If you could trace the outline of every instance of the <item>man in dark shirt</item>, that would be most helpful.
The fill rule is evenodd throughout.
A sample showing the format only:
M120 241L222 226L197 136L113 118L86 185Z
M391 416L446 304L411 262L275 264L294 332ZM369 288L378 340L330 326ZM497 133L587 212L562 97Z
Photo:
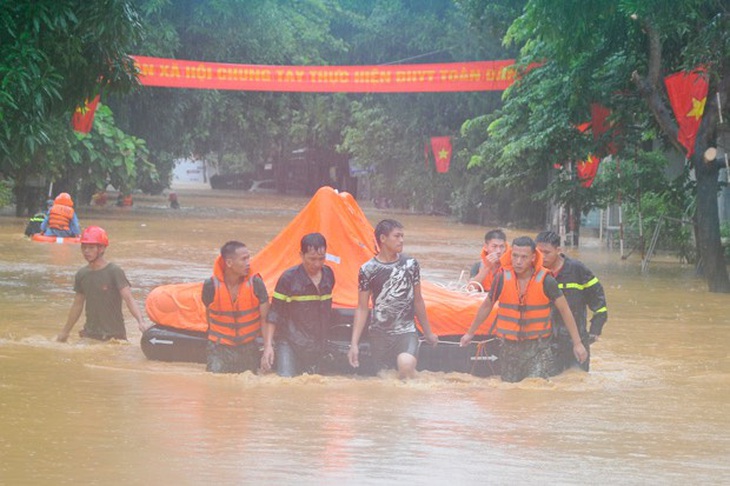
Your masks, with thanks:
M581 339L588 353L588 357L582 364L576 361L571 351L570 338L560 315L553 313L553 324L556 338L553 342L555 358L555 375L571 367L578 367L589 372L590 356L590 346L601 333L607 318L607 310L605 293L601 284L591 271L580 261L567 257L562 253L560 236L552 231L547 231L537 234L536 243L544 258L544 265L551 273L558 283L559 288L563 291L576 322ZM589 330L587 324L587 307L593 312Z
M268 370L275 364L276 372L281 376L290 377L305 373L317 373L321 358L324 354L327 335L332 316L332 294L335 283L335 278L332 269L325 265L327 244L323 235L319 233L311 233L302 238L300 244L300 252L302 263L285 271L277 282L264 334L264 351L261 361L261 369Z

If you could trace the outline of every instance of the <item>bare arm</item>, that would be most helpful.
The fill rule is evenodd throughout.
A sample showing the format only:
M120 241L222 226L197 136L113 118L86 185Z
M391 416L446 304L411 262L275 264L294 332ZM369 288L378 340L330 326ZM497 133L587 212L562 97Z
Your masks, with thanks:
M66 342L70 332L80 317L84 307L85 301L85 295L77 292L69 312L65 326L57 336L56 340L59 342Z
M570 334L573 345L573 350L577 360L582 364L587 358L587 352L581 341L579 332L575 321L566 299L564 295L562 295L554 301L555 306L560 313L566 328Z
M369 303L371 292L369 291L359 291L358 296L358 305L355 311L352 334L350 349L348 353L348 359L352 367L359 367L359 361L358 357L359 353L359 340L367 322L369 313Z
M150 327L145 323L141 312L137 304L132 295L130 286L126 286L119 290L120 294L126 305L129 311L136 320L138 324L139 330L144 333Z
M491 312L493 307L493 303L490 296L488 294L480 306L474 319L468 330L462 337L460 341L460 346L465 346L469 344L473 338L474 334Z
M433 345L438 344L438 337L432 331L427 315L425 302L422 296L420 284L414 286L414 308L415 314L422 328L426 341Z

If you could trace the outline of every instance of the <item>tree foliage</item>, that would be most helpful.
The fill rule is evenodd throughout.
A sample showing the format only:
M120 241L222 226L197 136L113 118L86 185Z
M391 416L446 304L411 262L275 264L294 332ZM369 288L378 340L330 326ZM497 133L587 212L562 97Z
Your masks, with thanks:
M548 0L529 0L507 31L504 42L521 47L519 59L523 66L540 63L506 93L504 107L491 120L474 163L500 167L506 184L520 184L524 178L554 164L580 160L590 153L606 154L606 140L581 134L574 126L589 120L591 103L600 103L612 109L611 122L620 129L617 135L620 160L635 160L648 136L658 145L683 150L676 140L678 128L669 106L662 79L669 74L703 65L709 72L710 92L692 160L697 180L697 238L710 290L727 292L730 288L720 246L717 204L717 166L700 161L705 148L717 142L718 115L713 93L718 92L724 107L730 93L730 13L725 2L718 0L567 0L559 2ZM561 179L557 177L547 193L565 204L585 209L597 203L600 189L583 190L574 177L572 186L560 187ZM472 21L483 24L484 18L473 15Z
M16 193L23 190L25 180L32 176L44 176L53 171L55 162L45 157L44 151L56 141L54 137L65 129L70 131L69 121L73 110L102 89L106 92L127 90L137 82L132 61L127 54L129 45L138 36L140 25L136 12L128 1L120 0L106 0L102 2L89 2L77 0L49 0L19 1L1 0L0 5L0 173L15 181ZM19 200L18 209L23 209Z

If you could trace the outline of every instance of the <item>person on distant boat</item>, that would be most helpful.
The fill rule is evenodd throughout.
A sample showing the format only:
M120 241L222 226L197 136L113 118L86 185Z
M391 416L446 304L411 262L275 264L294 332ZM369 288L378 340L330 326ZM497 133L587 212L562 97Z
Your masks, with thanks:
M498 229L487 231L484 238L484 244L482 249L480 261L473 266L469 284L466 290L488 292L491 287L494 277L501 269L500 259L507 249L506 236L502 230Z
M56 197L53 205L49 211L47 216L41 224L41 229L46 236L71 237L77 237L81 233L78 219L74 209L74 204L71 196L67 193L63 192Z
M48 213L55 202L51 199L46 200L46 210L35 213L29 220L26 226L24 234L29 237L35 234L42 232L41 226L43 222L47 217Z
M600 335L608 317L606 299L603 287L592 271L579 261L568 257L562 253L560 236L552 231L545 231L538 234L536 238L537 247L543 255L544 265L552 274L566 298L588 356L584 362L580 363L573 356L570 335L560 315L554 312L552 317L555 336L553 345L555 356L555 375L570 367L578 367L589 372L590 360L590 347ZM587 324L587 308L590 308L593 313L589 330Z
M205 281L202 292L202 300L207 310L206 314L208 322L207 365L206 370L215 373L241 373L247 371L255 372L260 366L260 355L258 345L255 340L261 332L262 322L266 322L269 306L267 289L260 275L251 273L249 249L241 241L228 241L222 246L214 264L213 276Z
M460 346L467 346L473 338L476 331L490 313L495 302L499 301L495 324L497 336L502 340L500 361L502 381L518 382L528 377L548 378L554 371L554 358L551 344L553 335L550 315L553 304L559 312L573 343L572 350L578 362L583 363L588 357L566 299L555 280L542 265L542 256L531 237L523 236L514 240L511 248L502 259L503 269L496 277L489 293L479 308L471 325L460 341Z
M122 311L122 300L136 320L140 331L144 332L147 328L142 315L131 293L130 284L121 268L105 259L105 252L110 242L105 230L97 226L88 226L81 235L81 252L88 265L82 268L76 273L74 286L75 298L68 315L67 322L56 338L58 342L65 342L85 307L86 319L84 327L78 334L82 337L105 341L111 339L126 340L127 336Z
M429 344L436 345L439 338L432 332L426 312L425 303L421 294L420 269L417 259L402 254L404 237L404 230L402 224L392 219L386 219L379 222L375 229L375 238L379 247L379 253L361 266L358 279L358 306L355 312L352 337L348 358L352 367L359 367L359 341L369 317L369 302L372 296L373 311L369 331L371 352L376 371L395 367L401 379L414 377L416 373L417 355L419 343L414 317L418 319L426 340Z
M278 376L290 377L304 373L318 373L320 362L325 352L327 333L332 321L332 294L335 283L334 271L325 264L327 245L325 237L319 233L309 233L300 240L300 254L302 263L285 271L278 280L273 295L267 323L264 324L264 350L261 362L262 369L268 371L274 364Z

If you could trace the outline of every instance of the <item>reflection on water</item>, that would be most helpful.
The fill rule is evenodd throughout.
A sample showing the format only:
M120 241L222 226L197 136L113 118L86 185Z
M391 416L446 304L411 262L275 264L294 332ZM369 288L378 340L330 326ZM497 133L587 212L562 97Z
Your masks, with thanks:
M73 275L83 263L78 246L31 243L22 236L25 221L0 216L0 413L5 421L0 439L0 483L197 484L210 481L229 483L393 483L440 484L445 482L678 484L702 482L718 484L730 482L730 419L727 414L730 382L728 296L705 293L705 283L692 278L692 269L667 259L652 264L649 275L640 276L638 260L621 261L616 254L594 248L570 253L586 261L603 282L609 301L610 319L592 357L592 373L568 372L548 382L534 379L515 384L461 374L423 373L417 380L403 384L392 375L375 378L302 376L294 379L252 375L216 376L205 374L203 365L146 361L139 348L139 331L126 313L130 343L89 343L72 337L67 345L52 341L63 324L72 299ZM133 209L107 208L81 211L82 225L104 225L112 240L107 256L126 270L139 303L156 285L205 279L222 242L240 238L256 253L307 203L303 198L178 189L182 210L168 210L164 196L136 198ZM454 223L440 217L396 214L406 227L406 250L420 259L425 278L446 282L457 280L478 254L485 228ZM365 210L372 222L391 215L377 210Z

